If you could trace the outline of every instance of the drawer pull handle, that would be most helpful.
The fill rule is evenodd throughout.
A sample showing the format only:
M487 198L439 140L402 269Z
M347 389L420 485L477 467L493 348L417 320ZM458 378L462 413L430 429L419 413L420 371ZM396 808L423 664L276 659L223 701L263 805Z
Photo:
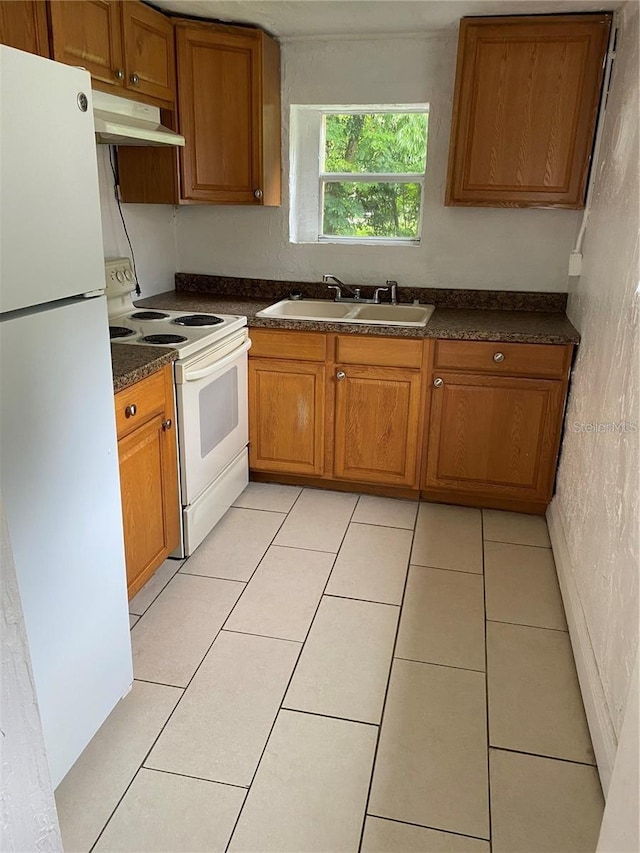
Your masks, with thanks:
M436 388L442 387L444 383L443 379L439 377L435 379L433 383Z
M137 406L134 404L130 404L132 405L128 405L125 409L125 418L129 418L136 415L137 411Z
M168 420L163 421L162 426L163 431L166 431L172 428L172 420L170 419L166 419Z
M496 352L493 356L494 361L499 363L504 361L505 357L505 355L501 352Z
M343 371L338 371L336 374L336 378L339 382L340 381L344 380L346 377L346 373Z

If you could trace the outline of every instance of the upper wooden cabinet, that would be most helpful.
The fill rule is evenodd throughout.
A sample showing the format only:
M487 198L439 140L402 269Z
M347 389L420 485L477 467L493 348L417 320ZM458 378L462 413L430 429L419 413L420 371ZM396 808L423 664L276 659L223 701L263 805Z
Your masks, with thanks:
M71 65L82 66L89 71L93 79L115 86L123 86L125 72L123 58L121 22L121 4L115 0L83 0L83 2L67 2L67 0L58 0L49 4L52 40L53 59Z
M448 205L579 208L583 206L612 15L605 14L462 18L460 29L446 199Z
M28 52L49 57L49 50L46 5L44 0L1 0L0 5L0 43Z
M181 200L190 203L212 203L274 205L280 204L280 65L278 44L260 30L184 22L176 25L180 132L185 136L186 144L181 156Z
M126 70L125 87L136 92L166 101L173 101L175 97L175 61L174 34L172 22L166 17L145 5L137 2L124 2L122 6L124 51Z
M175 59L172 22L167 17L140 2L120 2L116 0L83 0L79 2L56 1L49 4L53 58L58 61L73 65L81 65L88 70L100 89L170 106L175 101Z

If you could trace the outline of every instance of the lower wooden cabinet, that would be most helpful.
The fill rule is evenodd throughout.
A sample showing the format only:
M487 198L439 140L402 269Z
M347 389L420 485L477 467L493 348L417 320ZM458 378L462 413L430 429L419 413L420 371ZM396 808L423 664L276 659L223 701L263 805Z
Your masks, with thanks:
M250 466L253 471L413 489L418 487L422 371L418 370L422 356L422 342L298 332L261 329L251 333L254 340L249 365Z
M341 479L380 484L412 487L416 487L418 442L420 417L421 371L396 368L354 365L336 365L335 415L334 426L334 476Z
M179 502L176 437L175 433L173 375L172 366L168 365L158 372L115 395L116 417L128 593L131 599L179 543Z
M250 467L262 471L319 476L324 474L325 365L316 363L272 359L254 358L249 361L249 403Z
M427 340L255 329L249 367L250 467L259 477L361 490L441 502L543 513L552 496L572 352L572 345Z
M481 505L493 499L548 503L551 497L564 400L564 389L562 381L455 373L438 373L440 383L432 392L427 461L423 489L466 494L471 498L475 495Z

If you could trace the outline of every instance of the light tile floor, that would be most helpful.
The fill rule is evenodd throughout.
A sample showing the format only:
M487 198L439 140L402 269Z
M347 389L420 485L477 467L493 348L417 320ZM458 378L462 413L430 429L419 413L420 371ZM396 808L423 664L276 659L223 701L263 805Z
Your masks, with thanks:
M185 562L167 561L130 603L135 682L132 692L117 706L55 793L66 851L241 851L257 853L364 851L382 853L588 853L596 848L603 801L580 694L545 521L540 517L252 483L194 555Z

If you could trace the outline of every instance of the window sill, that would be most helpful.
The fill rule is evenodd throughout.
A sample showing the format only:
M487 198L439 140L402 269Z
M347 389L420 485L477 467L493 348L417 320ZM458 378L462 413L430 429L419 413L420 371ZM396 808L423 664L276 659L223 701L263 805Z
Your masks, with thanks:
M322 236L314 240L296 240L290 239L289 242L295 245L341 245L365 247L399 247L406 248L408 247L419 248L421 244L421 239L409 240L389 238L365 238L329 237Z

